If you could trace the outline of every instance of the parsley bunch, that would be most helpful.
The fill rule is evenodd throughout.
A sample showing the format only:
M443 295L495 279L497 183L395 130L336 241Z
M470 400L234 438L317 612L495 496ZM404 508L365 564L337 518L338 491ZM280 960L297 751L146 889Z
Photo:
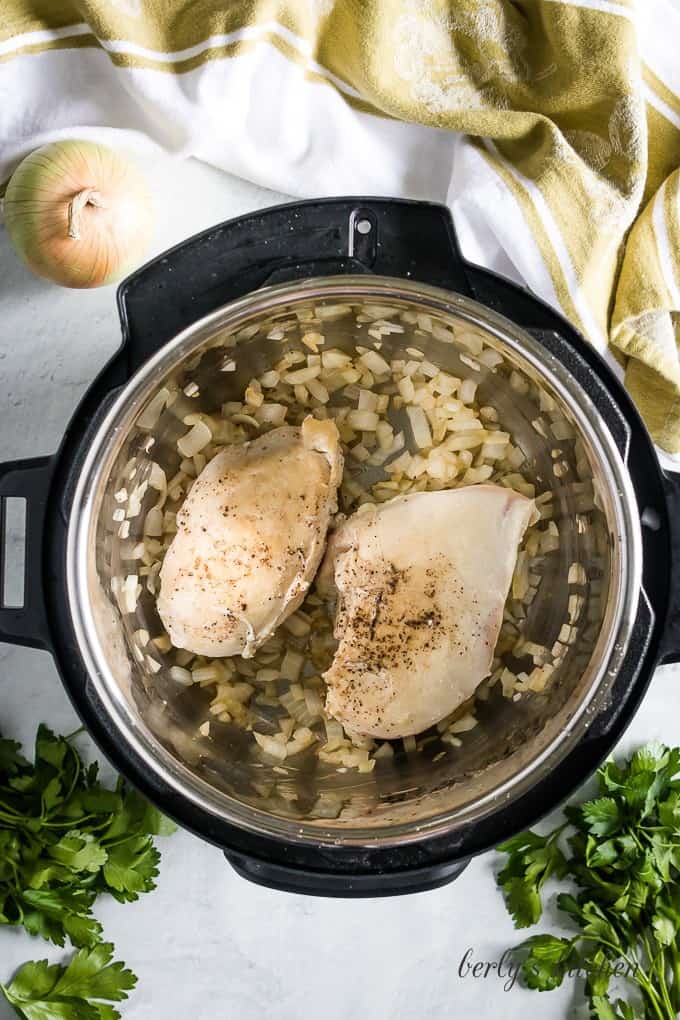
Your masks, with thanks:
M0 985L0 989L21 1016L43 1020L111 1020L119 1015L113 1007L89 1000L119 1001L137 979L119 963L110 963L114 947L102 942L102 927L91 912L98 895L107 892L123 903L136 900L140 894L154 889L160 857L152 837L170 834L175 827L135 791L127 788L121 779L112 790L100 783L96 763L86 768L72 742L41 725L37 734L33 765L24 759L16 742L0 738L0 924L19 926L62 947L67 939L80 950L66 967L49 966L45 961L25 964L8 986Z
M564 810L568 821L545 836L525 831L498 847L510 857L497 878L517 928L535 925L542 913L541 889L548 878L571 879L576 891L559 893L556 903L577 929L573 936L535 935L519 945L524 982L532 989L549 990L560 986L566 974L583 973L591 1015L598 1020L675 1020L680 1010L680 749L654 743L643 747L621 766L610 760L597 773L600 797ZM568 828L567 851L558 844ZM615 997L617 986L627 990L626 998Z

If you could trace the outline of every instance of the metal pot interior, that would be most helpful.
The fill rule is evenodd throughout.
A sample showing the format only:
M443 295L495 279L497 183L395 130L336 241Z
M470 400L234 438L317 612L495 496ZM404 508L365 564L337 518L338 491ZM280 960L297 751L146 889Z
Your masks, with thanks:
M160 776L202 808L249 829L303 842L397 843L430 832L452 831L524 793L571 749L600 710L625 649L639 588L640 566L638 523L625 467L600 416L568 373L517 327L467 299L404 281L352 277L290 284L258 292L207 318L174 340L137 373L107 417L88 454L76 494L69 536L69 599L81 646L94 685L120 734ZM521 637L550 649L568 634L560 661L544 690L505 698L498 683L476 704L477 727L460 735L460 747L443 743L435 731L421 749L378 760L369 775L322 764L308 751L280 765L255 752L251 736L234 724L212 722L209 738L200 733L210 695L206 688L182 686L169 677L170 657L151 643L140 650L138 633L163 634L153 598L143 582L134 612L121 612L120 581L140 567L125 560L131 546L143 540L143 521L159 494L149 487L137 512L121 530L119 494L149 479L152 458L172 477L181 459L176 446L186 414L215 412L227 401L240 399L251 378L267 370L288 349L300 347L300 334L314 326L319 308L347 304L353 312L322 319L326 346L347 350L366 340L352 323L367 304L389 305L405 331L381 338L384 358L409 358L406 348L417 348L438 367L478 383L480 401L497 409L500 423L526 457L522 470L542 491L551 490L560 546L543 557L541 584L520 625ZM503 357L494 368L470 366L469 348L457 338L472 332ZM163 387L178 393L174 400L150 426L148 407ZM384 472L346 461L365 489ZM278 323L299 322L280 339L267 339ZM524 664L506 651L507 666L518 672ZM219 371L227 355L235 361L236 371ZM553 432L554 421L562 422L557 440Z

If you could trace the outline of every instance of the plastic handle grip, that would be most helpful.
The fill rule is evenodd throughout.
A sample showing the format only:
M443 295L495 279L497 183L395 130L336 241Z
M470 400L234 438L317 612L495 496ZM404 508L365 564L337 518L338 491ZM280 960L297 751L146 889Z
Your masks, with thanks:
M44 649L49 649L51 644L44 599L42 560L42 552L45 514L53 463L53 458L43 457L30 460L19 460L0 465L0 586L5 578L5 560L6 534L4 506L6 498L17 497L26 499L26 513L24 587L24 601L21 607L7 607L0 592L0 641Z

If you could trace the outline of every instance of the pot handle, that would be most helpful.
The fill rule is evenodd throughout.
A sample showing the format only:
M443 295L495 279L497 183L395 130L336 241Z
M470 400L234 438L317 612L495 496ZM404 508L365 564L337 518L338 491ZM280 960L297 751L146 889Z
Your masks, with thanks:
M53 465L53 457L41 457L36 459L18 460L0 465L0 641L49 650L51 645L43 592L42 550L45 513ZM8 606L5 601L6 541L6 501L9 497L25 500L25 529L23 606Z
M225 222L187 240L152 260L122 282L117 293L128 375L184 328L233 300L266 285L302 278L353 273L374 273L387 276L406 277L470 295L467 266L460 253L451 216L445 205L394 199L351 197L307 201L279 206Z
M668 601L668 606L662 633L659 664L668 664L680 662L680 472L662 472L666 499L669 536L670 575L671 579ZM653 527L656 522L648 521L648 526Z
M384 872L376 874L354 874L314 871L279 865L230 850L225 852L225 856L238 875L256 884L279 891L335 898L373 898L421 892L435 889L452 882L467 868L468 860L450 862L402 872Z

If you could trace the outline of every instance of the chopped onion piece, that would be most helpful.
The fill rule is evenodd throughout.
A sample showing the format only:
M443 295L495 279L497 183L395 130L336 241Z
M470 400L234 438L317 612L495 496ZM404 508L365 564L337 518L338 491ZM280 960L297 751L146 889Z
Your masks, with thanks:
M278 760L283 761L287 756L287 752L284 745L275 739L264 734L253 731L253 735L256 741L262 749L264 753Z
M325 404L329 401L330 397L329 393L325 386L317 379L310 379L306 384L311 396L320 402L321 404Z
M271 370L262 374L259 378L259 382L261 387L268 389L276 387L280 380L280 374L275 370Z
M432 446L432 436L429 422L421 406L408 406L406 410L408 415L412 433L415 444L419 449L425 449Z
M452 722L449 727L449 732L454 733L468 732L476 727L478 723L478 721L473 714L467 713L458 719Z
M365 411L377 411L378 397L374 392L360 387L358 395L358 410Z
M579 562L573 562L570 566L568 574L568 584L577 584L582 585L587 582L587 576L584 567Z
M290 616L284 621L283 626L293 635L298 637L306 635L310 632L311 626L307 615L300 610Z
M264 399L259 381L256 379L252 379L245 391L245 397L246 403L256 408L262 405Z
M340 368L344 368L351 365L351 358L344 352L336 350L329 350L321 353L322 368L332 370Z
M310 380L318 377L321 370L319 366L309 366L290 372L283 375L283 381L292 385L304 384Z
M163 533L163 510L159 507L152 507L147 513L145 517L143 530L145 535L150 536L161 536Z
M319 347L325 343L325 338L321 333L315 332L310 332L304 334L301 338L301 343L316 353Z
M179 684L188 687L192 685L193 683L192 673L185 668L178 666L174 666L170 668L169 673L170 679Z
M574 429L566 419L561 419L551 423L551 430L555 438L559 441L565 441L574 438Z
M304 656L299 652L292 648L288 648L285 653L281 665L280 672L282 677L292 682L298 681L304 662Z
M231 420L233 424L242 424L257 428L259 423L256 418L245 413L240 413L232 415Z
M180 453L184 457L191 457L202 450L212 439L212 434L209 428L203 421L199 421L191 428L189 432L182 437L177 442L177 447Z
M410 376L406 376L400 380L399 379L398 386L399 392L403 399L408 403L413 401L415 394L415 388Z
M277 427L285 424L286 415L288 410L286 406L278 403L269 403L265 402L255 411L255 416L258 422L264 424L270 424Z
M347 416L347 422L350 428L359 431L365 431L369 432L374 431L377 427L379 419L377 413L372 411L352 410Z
M379 446L382 450L391 451L394 435L393 427L387 422L383 421L379 421L376 430L376 434Z
M263 668L258 670L255 676L256 683L272 683L276 681L280 678L280 674L279 670L271 668Z
M218 679L218 672L215 664L207 666L198 667L192 670L192 678L194 683L203 683L207 681L213 681Z
M477 383L470 379L465 379L463 381L458 389L458 398L465 404L470 404L474 401L477 388Z
M362 443L358 443L349 448L350 455L359 462L363 462L368 460L370 456L369 452Z
M504 359L502 355L497 351L491 348L487 348L478 355L479 361L487 367L493 370L494 368L503 363Z
M120 590L120 596L121 610L125 613L134 613L137 607L138 587L138 574L130 574L126 576Z
M477 419L473 419L462 416L458 416L447 420L447 431L452 432L472 432L483 428L482 422Z
M371 372L377 375L384 375L390 373L390 365L377 351L369 350L359 358L360 363Z

